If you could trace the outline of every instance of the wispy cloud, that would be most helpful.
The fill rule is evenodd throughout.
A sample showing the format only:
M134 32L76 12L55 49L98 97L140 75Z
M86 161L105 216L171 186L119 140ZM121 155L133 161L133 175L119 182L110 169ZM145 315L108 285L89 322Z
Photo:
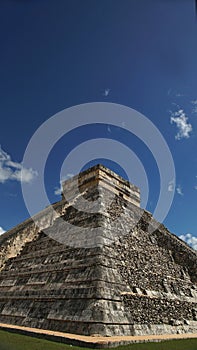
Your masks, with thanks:
M188 139L191 135L190 134L192 131L192 126L189 122L188 124L188 118L185 113L183 109L179 109L178 111L171 113L171 117L170 120L171 124L175 123L178 129L178 131L175 137L176 140L180 140L184 138Z
M4 233L5 231L1 226L0 229L0 235Z
M62 189L62 185L59 186L61 187L55 187L54 192L55 195L61 195L61 194L63 190Z
M175 185L175 181L173 180L169 182L168 185L168 192L174 192L172 191L176 190L176 193L179 195L184 196L184 194L181 186L179 185L178 184L176 188Z
M192 108L192 112L193 114L197 114L197 99L192 101L191 100Z
M74 174L68 173L65 177L60 180L60 182L59 187L55 187L54 190L54 194L57 195L61 195L63 191L62 184L63 182L74 176Z
M186 95L176 92L178 93L175 93L176 98L177 97L182 97Z
M170 96L172 92L172 89L170 87L167 92L167 95Z
M179 185L176 186L175 184L175 180L171 180L168 184L168 192L174 192L172 191L176 190L176 193L182 196L184 195L183 190L182 192L182 187Z
M112 132L110 125L107 126L107 130L109 133L113 133Z
M176 91L177 90L173 90L171 87L169 90L168 88L167 94L168 96L173 97L181 97L185 96L185 95L181 93Z
M176 189L177 194L178 194L182 196L184 195L182 189L180 185L178 185Z
M23 163L19 163L12 160L10 155L7 153L0 147L0 183L4 183L9 180L14 180L25 183L30 183L38 174L36 171L31 168L24 168L22 164Z
M168 187L168 192L173 192L175 188L175 184L173 179L172 181L169 182Z
M194 189L197 190L197 185L194 185ZM194 177L197 178L197 175Z
M106 88L103 93L103 94L106 98L109 94L110 92L110 89L108 88Z
M179 238L186 242L189 245L194 249L197 250L197 237L193 236L191 233L187 233L187 234L179 236Z

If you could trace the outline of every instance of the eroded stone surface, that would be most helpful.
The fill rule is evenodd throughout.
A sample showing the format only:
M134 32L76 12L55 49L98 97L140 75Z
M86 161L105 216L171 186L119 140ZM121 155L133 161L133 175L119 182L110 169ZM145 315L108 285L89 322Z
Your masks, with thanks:
M0 259L0 322L19 325L87 335L130 335L197 332L197 272L196 268L197 256L196 252L161 225L153 232L147 230L149 223L154 226L154 221L150 213L144 211L125 196L129 184L101 166L97 166L80 175L80 190L76 196L71 178L63 188L69 191L70 202L63 196L62 200L54 205L55 213L48 208L36 216L39 227L30 219L0 237ZM97 211L90 213L78 210L73 206L77 201L79 205L84 198L91 204L97 199L96 206ZM112 200L110 195L113 185L115 188ZM68 228L63 223L69 222L72 226ZM106 176L107 187L102 185ZM137 188L130 186L137 193ZM109 186L110 176L113 180Z

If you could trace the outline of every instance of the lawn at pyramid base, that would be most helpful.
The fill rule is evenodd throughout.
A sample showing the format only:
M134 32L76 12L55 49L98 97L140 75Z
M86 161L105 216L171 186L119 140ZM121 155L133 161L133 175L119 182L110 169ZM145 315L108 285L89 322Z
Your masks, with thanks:
M0 323L25 326L77 334L99 336L197 333L197 253L185 243L166 229L162 224L158 225L150 213L140 208L140 192L138 188L103 166L97 165L66 181L63 185L62 200L53 205L53 210L46 208L32 219L27 220L4 234L0 238ZM86 211L82 210L86 199ZM89 213L89 206L95 210Z

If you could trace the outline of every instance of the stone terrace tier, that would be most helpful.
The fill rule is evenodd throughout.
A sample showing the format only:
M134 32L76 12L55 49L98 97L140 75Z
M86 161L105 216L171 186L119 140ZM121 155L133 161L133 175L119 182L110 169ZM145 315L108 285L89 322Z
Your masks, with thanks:
M63 188L63 197L70 199L75 196L76 196L77 192L84 192L84 190L90 191L95 187L103 187L107 189L116 195L121 197L127 201L132 203L135 205L140 207L140 192L139 188L132 184L131 183L107 168L100 164L97 165L89 169L84 171L77 175L65 181L62 186Z
M98 165L67 181L63 185L65 197L59 202L53 205L53 212L48 208L36 216L37 220L43 228L39 230L31 218L0 237L0 322L9 324L40 328L78 334L103 336L182 333L197 332L197 253L184 242L169 232L163 225L156 223L151 214L139 208L139 190L103 166ZM92 212L76 210L75 206L84 200L91 205L99 198L99 212ZM55 238L65 237L64 244ZM69 222L71 226L67 229L63 222ZM148 231L149 224L156 230ZM108 199L113 193L113 200ZM52 231L54 237L49 236Z

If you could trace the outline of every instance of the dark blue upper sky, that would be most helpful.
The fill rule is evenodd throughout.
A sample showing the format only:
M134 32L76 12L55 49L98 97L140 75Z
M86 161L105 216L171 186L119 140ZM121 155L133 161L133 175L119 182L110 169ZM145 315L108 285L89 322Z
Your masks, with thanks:
M12 161L20 163L29 140L39 126L50 117L65 108L83 103L101 101L123 104L139 111L151 120L164 136L173 155L177 177L175 198L169 214L164 223L174 232L179 235L189 233L196 237L197 161L196 149L197 143L197 23L195 17L195 1L191 0L76 0L1 0L0 5L0 114L1 118L0 145ZM117 139L129 146L141 160L147 173L150 187L150 196L147 208L152 212L158 199L159 183L156 166L151 154L139 140L112 127L110 131L103 125L92 128L83 128L67 136L66 149L64 139L59 141L51 154L47 165L46 184L51 202L59 199L54 193L54 188L59 185L59 174L61 165L69 151L81 142L94 137L105 137ZM4 229L10 228L29 216L24 204L19 181L8 176L2 180L1 173L5 164L0 158L0 226ZM123 174L117 165L110 164L113 168ZM175 138L179 131L179 138ZM175 118L174 122L169 119Z

